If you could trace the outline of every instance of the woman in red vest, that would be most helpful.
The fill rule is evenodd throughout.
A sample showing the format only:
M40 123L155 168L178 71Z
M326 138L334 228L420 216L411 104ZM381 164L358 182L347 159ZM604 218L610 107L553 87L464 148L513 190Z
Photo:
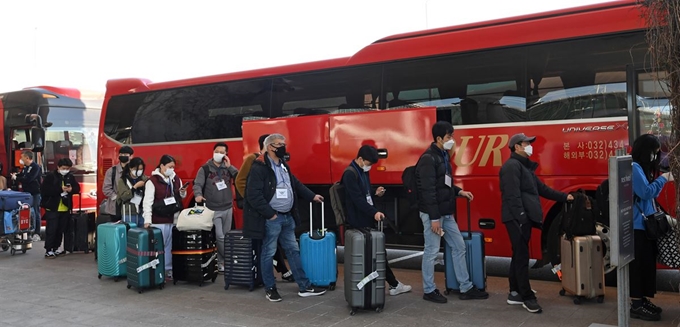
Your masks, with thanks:
M150 226L160 229L162 232L164 244L166 279L172 279L172 228L176 217L182 209L182 199L186 197L187 193L186 187L183 187L181 179L175 174L174 170L176 164L174 158L166 154L161 157L160 162L145 185L143 204L143 215L145 223L145 228Z

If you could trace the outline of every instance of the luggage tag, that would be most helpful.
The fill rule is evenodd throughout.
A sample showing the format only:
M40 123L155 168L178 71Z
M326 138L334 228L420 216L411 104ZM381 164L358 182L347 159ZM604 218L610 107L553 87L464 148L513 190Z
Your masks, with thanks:
M452 185L452 179L450 175L448 174L446 174L445 178L445 182L446 186L451 187Z
M215 184L218 190L219 191L223 190L227 188L227 186L224 180L221 180Z
M373 203L372 198L370 194L367 194L366 197L366 199L369 205L373 206Z
M165 205L171 205L176 204L176 199L173 197L167 197L169 198L165 198L164 201Z
M142 198L142 196L137 194L136 193L130 201L130 203L137 205L137 206L141 204Z

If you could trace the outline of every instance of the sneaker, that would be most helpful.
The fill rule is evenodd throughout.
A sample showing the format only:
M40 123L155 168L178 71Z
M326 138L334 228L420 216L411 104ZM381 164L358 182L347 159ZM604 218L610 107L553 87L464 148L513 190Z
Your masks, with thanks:
M41 239L39 235L38 234L34 234L32 237L32 241L34 242L38 242L42 240Z
M459 295L459 299L462 300L487 299L490 295L486 292L478 290L474 285L471 289L466 292Z
M509 293L507 301L507 304L512 305L523 305L524 303L522 297L515 291L513 291Z
M45 253L45 258L48 259L52 259L56 258L56 256L54 252L52 251L50 251Z
M406 285L400 282L397 283L399 284L395 287L390 287L389 292L389 293L391 296L395 296L400 294L410 292L412 288L410 285Z
M531 299L523 302L523 307L528 311L532 313L540 313L542 312L542 308L538 304L536 299Z
M62 255L66 253L58 250L53 253L57 256L57 257Z
M326 290L324 289L319 289L311 287L310 287L303 291L299 291L298 294L301 297L305 297L318 296L322 295L326 293Z
M278 292L276 288L273 288L265 290L266 296L267 299L272 302L278 302L282 301L282 299Z
M647 298L643 297L642 300L642 305L648 309L653 312L659 313L659 314L663 312L663 309L659 307L654 304Z
M652 311L643 304L643 305L638 306L637 308L633 307L631 307L630 312L630 317L647 321L656 321L660 320L660 314Z
M224 265L220 263L219 265L218 263L218 273L223 274L224 274L225 270Z
M165 275L166 282L167 281L172 281L173 279L173 275L172 270L166 270Z
M286 273L282 274L282 280L284 280L288 282L294 282L295 280L293 276L292 271L287 271Z
M437 303L447 303L447 298L442 295L437 288L433 292L427 293L424 294L423 299L429 301Z

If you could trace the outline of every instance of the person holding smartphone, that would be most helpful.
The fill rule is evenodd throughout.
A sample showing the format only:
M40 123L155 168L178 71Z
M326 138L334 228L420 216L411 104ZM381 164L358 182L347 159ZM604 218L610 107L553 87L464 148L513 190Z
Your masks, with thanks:
M62 242L62 238L66 236L71 219L71 211L73 207L72 195L80 193L80 188L74 176L70 171L73 164L71 160L67 158L63 158L58 161L58 168L53 173L46 175L41 186L41 201L40 206L45 209L46 230L45 251L45 259L52 259L64 253L58 250Z
M141 202L144 195L145 184L148 178L144 173L145 169L145 164L142 158L136 157L130 160L128 165L123 168L123 173L120 179L118 180L116 189L118 205L121 209L122 219L128 222L135 223L139 226L144 226L144 220L141 215L142 210ZM183 188L186 188L186 183Z

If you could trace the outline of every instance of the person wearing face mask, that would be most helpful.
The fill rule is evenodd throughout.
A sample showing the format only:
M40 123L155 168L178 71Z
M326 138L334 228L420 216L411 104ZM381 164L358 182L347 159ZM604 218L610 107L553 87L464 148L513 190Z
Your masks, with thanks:
M228 156L228 145L222 142L214 144L212 157L199 169L193 182L193 190L196 204L202 203L214 212L213 222L215 227L218 253L218 272L224 273L224 240L227 234L231 230L233 211L233 196L231 187L232 181L239 173L238 169L232 165Z
M67 158L62 158L57 162L58 168L53 173L46 175L43 181L41 189L42 195L41 207L45 209L46 230L45 251L46 249L45 258L52 259L64 253L59 250L63 238L67 237L67 233L71 219L71 211L73 207L72 195L80 193L80 188L78 183L70 170L73 165L71 160Z
M573 201L573 196L553 189L544 184L534 173L539 164L528 159L534 153L532 144L537 138L533 136L528 138L523 132L512 136L509 141L508 146L511 152L510 158L503 164L499 173L502 202L502 221L505 225L512 245L512 256L509 273L509 284L510 292L508 296L507 303L511 305L521 305L528 311L532 313L539 313L543 310L538 303L529 281L529 245L533 226L540 229L544 219L540 199L542 197L559 202Z
M286 152L285 136L278 134L271 134L263 141L266 152L259 156L253 163L247 178L244 208L244 222L243 231L245 236L253 239L262 240L262 252L260 256L262 277L265 288L266 297L269 301L276 302L283 300L276 289L276 282L273 272L273 258L279 241L286 254L294 278L299 288L298 296L305 297L323 295L327 290L313 287L302 268L299 247L295 237L295 228L300 222L297 206L298 197L308 201L323 202L323 196L315 194L304 185L290 172L290 168L284 160Z
M41 188L40 181L42 173L42 169L34 159L34 153L29 150L22 152L19 163L24 167L20 172L11 174L12 179L18 183L20 183L23 191L31 194L33 198L33 202L32 206L34 213L34 220L33 241L40 241L41 215L40 209L41 197Z
M382 197L385 193L385 188L381 186L373 190L371 186L369 174L372 165L378 162L378 152L375 147L368 145L363 145L359 150L355 159L350 163L349 168L345 170L342 176L341 182L344 187L346 201L344 203L348 228L374 228L377 221L384 219L385 215L374 207L373 196ZM389 285L389 294L393 296L404 293L409 292L412 287L399 282L396 278L389 265L386 265L386 281Z
M472 200L472 193L468 192L453 184L453 174L450 159L455 148L455 142L453 138L454 129L450 122L438 121L432 128L433 143L420 157L416 166L416 180L418 187L418 203L419 213L424 229L424 238L425 244L422 262L422 269L424 300L439 303L445 303L449 301L436 288L434 277L434 267L436 258L439 252L442 237L452 249L452 257L456 278L460 285L460 293L459 298L463 300L484 299L488 298L488 293L477 289L471 282L466 263L466 245L457 223L453 215L456 211L456 196L462 196Z
M159 164L145 184L144 194L142 202L142 213L144 220L144 228L152 226L161 230L163 236L164 246L166 279L172 280L172 231L174 220L182 209L182 200L187 196L187 188L183 185L181 180L174 171L176 164L175 159L169 155L166 154L161 157Z
M129 217L120 217L126 219L130 222L135 223L139 226L144 226L144 219L141 214L142 210L141 202L144 196L145 184L148 179L144 174L145 168L145 163L141 158L135 157L130 160L128 165L123 168L123 173L116 185L118 206L122 208L120 212L130 215Z
M120 220L120 207L118 206L117 195L117 182L123 175L123 171L133 156L134 152L130 146L124 146L119 149L118 158L120 163L113 166L106 171L102 188L105 198L100 205L99 214L109 215L111 221L116 221Z

